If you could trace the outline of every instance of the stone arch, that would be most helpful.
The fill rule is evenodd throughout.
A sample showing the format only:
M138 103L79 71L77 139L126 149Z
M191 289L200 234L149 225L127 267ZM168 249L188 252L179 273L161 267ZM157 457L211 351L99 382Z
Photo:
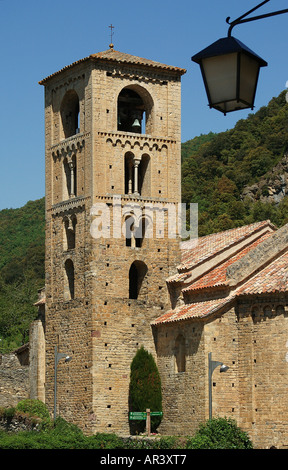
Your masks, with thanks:
M140 248L144 245L143 244L146 239L146 235L150 233L149 231L152 227L152 222L150 218L144 215L140 218L140 219L136 229L135 230L135 246L139 248Z
M285 315L285 308L283 304L280 304L276 306L275 311L276 315Z
M62 134L65 139L69 137L78 133L80 125L79 122L79 99L78 95L75 90L71 89L71 90L67 91L61 103L60 110L61 119L62 127Z
M71 191L71 187L70 172L68 160L67 158L64 158L63 163L63 200L67 200L69 197Z
M75 248L76 240L76 230L77 218L74 214L70 216L65 216L63 220L64 230L64 251L70 250Z
M149 92L144 88L137 84L133 84L123 88L118 95L117 106L117 129L120 131L145 134L152 133L153 121L152 117L154 105L153 100Z
M252 320L254 323L260 320L260 311L258 306L257 305L253 305L251 308L251 316Z
M265 305L263 309L264 318L272 318L273 315L272 306L268 304L269 305Z
M142 196L150 196L151 194L151 173L150 156L146 153L142 155L141 160L139 166L138 175L139 179L138 186L139 194Z
M143 285L143 283L148 271L147 265L143 262L138 260L132 263L129 270L129 298L132 299L138 299L140 295Z
M124 219L125 231L125 242L126 246L130 247L134 246L134 238L133 233L135 221L134 215L132 214L126 214Z
M133 194L134 190L134 166L133 162L134 158L134 154L129 151L125 153L124 159L125 171L124 169L125 178L124 176L125 182L124 180L125 188L125 194Z

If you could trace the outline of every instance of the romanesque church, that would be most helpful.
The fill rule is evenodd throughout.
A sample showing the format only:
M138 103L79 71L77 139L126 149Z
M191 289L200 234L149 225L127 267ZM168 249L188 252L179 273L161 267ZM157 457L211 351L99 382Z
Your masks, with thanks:
M181 201L181 79L186 70L119 52L111 45L107 51L93 54L61 69L41 81L45 94L46 228L46 277L45 294L38 300L39 318L32 324L30 337L31 387L32 398L39 398L63 417L81 427L86 433L111 432L129 435L129 391L130 365L138 348L142 346L153 354L161 376L163 400L163 419L158 432L168 435L191 435L210 415L232 417L243 430L247 431L255 447L288 447L286 390L288 385L288 305L287 300L288 232L286 226L278 230L267 221L181 242L179 234L171 233L169 214L176 214ZM55 354L68 355L71 360L55 362ZM57 373L57 398L54 393L55 369ZM219 366L209 374L211 360ZM224 374L220 364L227 366Z

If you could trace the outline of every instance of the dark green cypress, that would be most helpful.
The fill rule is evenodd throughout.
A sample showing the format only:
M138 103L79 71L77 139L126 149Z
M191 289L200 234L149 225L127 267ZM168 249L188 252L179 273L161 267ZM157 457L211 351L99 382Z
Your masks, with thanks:
M161 379L157 366L152 355L142 347L137 352L131 364L129 398L129 407L130 411L134 411L145 412L147 408L153 411L162 412L162 402ZM145 421L130 421L130 426L135 432L139 432L145 430ZM162 417L160 416L151 416L151 431L155 432L158 426L160 425Z

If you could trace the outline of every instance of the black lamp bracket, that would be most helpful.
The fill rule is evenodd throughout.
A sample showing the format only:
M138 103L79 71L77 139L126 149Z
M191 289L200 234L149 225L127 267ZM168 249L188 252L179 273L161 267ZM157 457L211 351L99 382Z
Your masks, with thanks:
M244 23L261 19L278 15L285 13L288 13L288 9L281 10L249 18L246 18L247 16L262 6L270 1L271 0L266 0L261 3L242 15L238 18L231 22L230 21L230 17L226 17L226 21L230 26L228 32L228 37L231 37L232 30L236 25Z

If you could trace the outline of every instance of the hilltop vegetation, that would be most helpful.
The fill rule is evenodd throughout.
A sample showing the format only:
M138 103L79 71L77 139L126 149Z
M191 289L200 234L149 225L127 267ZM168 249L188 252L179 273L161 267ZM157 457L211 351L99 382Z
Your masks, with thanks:
M224 230L269 218L278 226L288 222L287 211L288 203L285 197L279 205L263 204L257 201L253 202L241 198L241 194L246 185L250 185L256 182L273 168L282 158L288 147L288 105L285 98L286 93L284 90L277 98L273 98L267 106L261 108L254 114L250 114L246 120L239 120L233 129L217 134L209 134L201 137L203 143L199 145L199 137L183 144L185 151L182 166L182 201L188 204L191 202L198 203L199 213L199 236Z
M199 236L232 228L262 220L269 219L278 227L288 222L288 201L286 195L279 204L264 203L257 199L253 201L242 196L244 188L266 178L288 150L288 106L284 91L277 97L272 99L267 106L261 108L254 114L250 114L246 120L240 119L233 129L217 134L211 133L198 136L182 144L182 201L187 204L198 203L199 215ZM36 310L33 304L37 298L37 290L44 285L44 198L36 201L30 201L21 209L5 209L0 212L0 353L13 349L28 341L29 324L35 318Z

